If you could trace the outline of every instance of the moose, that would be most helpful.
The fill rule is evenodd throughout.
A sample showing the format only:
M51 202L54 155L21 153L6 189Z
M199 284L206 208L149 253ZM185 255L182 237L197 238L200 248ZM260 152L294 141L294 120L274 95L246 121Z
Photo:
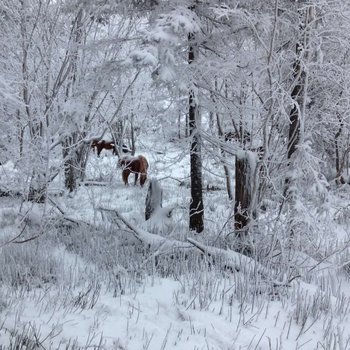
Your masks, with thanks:
M91 148L92 148L94 152L96 149L97 153L97 156L100 157L100 155L103 149L108 150L112 150L113 154L114 155L118 155L118 147L119 145L112 141L98 140L93 140L91 144ZM122 149L123 153L127 153L131 151L130 150L124 143L122 146Z
M136 186L139 175L140 175L140 183L141 187L144 185L147 179L147 171L149 166L148 162L144 156L141 155L137 156L126 156L121 158L118 163L118 166L123 168L122 173L122 178L125 185L128 186L128 179L130 174L133 173L135 176L134 185Z

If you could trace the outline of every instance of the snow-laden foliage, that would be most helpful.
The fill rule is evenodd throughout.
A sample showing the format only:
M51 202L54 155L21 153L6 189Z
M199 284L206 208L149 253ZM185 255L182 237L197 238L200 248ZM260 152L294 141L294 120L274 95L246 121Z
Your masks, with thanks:
M350 239L349 140L349 2L340 0L302 1L277 0L236 2L181 0L86 1L3 0L0 5L0 178L0 349L279 349L350 349L349 314ZM144 186L124 186L117 157L143 155L149 160L148 179L157 179L159 187L151 180ZM204 205L203 233L197 234L188 229L193 180L200 179ZM197 141L201 148L202 171L191 167L190 145ZM152 196L146 194L149 182L153 186ZM102 153L94 153L103 140Z

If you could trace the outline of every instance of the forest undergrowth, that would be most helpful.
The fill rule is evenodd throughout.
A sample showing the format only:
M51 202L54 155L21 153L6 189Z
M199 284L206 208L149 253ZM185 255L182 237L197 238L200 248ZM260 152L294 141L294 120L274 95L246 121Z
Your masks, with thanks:
M223 179L218 181L214 171L205 173L206 230L201 234L188 233L187 224L188 189L186 175L187 158L176 163L150 153L152 161L151 176L158 178L163 190L164 206L174 206L172 217L151 224L144 221L145 200L147 189L133 186L123 187L113 156L91 157L88 172L89 180L99 181L102 186L81 186L73 195L53 196L46 205L25 203L18 198L1 198L1 227L0 282L0 349L207 349L350 349L350 332L347 328L350 306L349 294L350 290L349 207L346 200L349 191L345 185L342 189L329 188L327 208L320 212L315 208L306 214L316 226L311 230L296 230L291 241L287 215L278 216L278 206L266 206L251 231L250 240L255 249L249 258L235 251L236 238L232 226L232 203L228 200Z

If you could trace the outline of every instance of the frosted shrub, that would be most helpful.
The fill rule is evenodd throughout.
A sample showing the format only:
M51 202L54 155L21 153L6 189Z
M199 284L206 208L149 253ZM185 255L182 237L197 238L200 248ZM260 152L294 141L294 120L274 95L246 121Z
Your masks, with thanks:
M18 217L17 210L14 208L5 208L0 211L0 228L2 229L6 227L7 226L14 225L16 221L17 215Z
M0 253L0 279L2 283L10 285L16 288L26 287L26 289L30 289L34 287L43 287L44 284L51 284L56 282L60 269L60 264L52 254L48 251L47 247L42 246L39 241L32 241L24 244L17 245L15 244L9 244L2 247Z
M128 233L122 230L104 226L94 228L83 224L74 228L65 227L61 226L57 235L57 240L66 247L69 252L76 254L83 259L84 263L91 266L91 277L106 285L108 290L112 290L114 294L122 294L127 291L134 291L136 280L142 279L147 273L152 271L152 260L150 260L146 249Z
M346 205L348 206L345 206L338 208L334 215L334 218L337 223L343 225L349 225L350 223L350 205Z

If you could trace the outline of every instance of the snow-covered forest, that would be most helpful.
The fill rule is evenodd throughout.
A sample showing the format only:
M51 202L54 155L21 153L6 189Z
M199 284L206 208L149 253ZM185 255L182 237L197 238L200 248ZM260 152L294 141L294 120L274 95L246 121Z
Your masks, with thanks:
M290 350L350 350L350 114L350 1L341 0L0 0L0 289L0 350L75 349L116 350Z

